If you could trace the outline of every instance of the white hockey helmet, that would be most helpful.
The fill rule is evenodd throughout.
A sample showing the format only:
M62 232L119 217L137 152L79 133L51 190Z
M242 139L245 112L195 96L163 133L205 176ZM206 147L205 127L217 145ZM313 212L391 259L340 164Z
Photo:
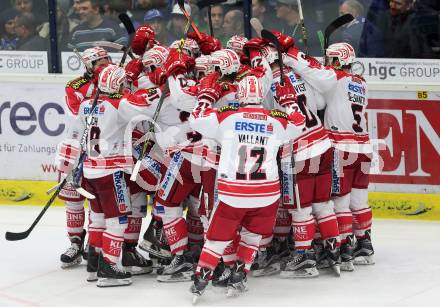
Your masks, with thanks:
M84 51L82 55L84 61L86 65L87 66L92 68L97 60L103 59L106 58L110 59L110 57L106 50L100 47L92 47L94 48L89 48Z
M112 94L120 92L121 86L126 82L126 75L125 70L117 65L112 64L107 66L103 69L99 75L98 86L99 90L105 93Z
M194 58L198 57L200 54L200 50L199 46L195 40L188 38L186 38L183 43L182 50L188 55ZM182 40L176 40L168 47L178 49L180 48L182 44Z
M201 55L201 56L195 59L195 66L194 70L196 79L200 79L205 76L214 71L214 70L211 64L211 60L209 55Z
M353 63L355 59L355 53L354 49L350 44L346 43L337 43L330 45L326 50L326 57L330 59L337 58L341 66L344 66L349 65Z
M238 54L243 53L243 49L244 45L248 42L248 39L245 37L238 35L234 35L227 41L226 48L229 49L234 50Z
M242 79L238 84L237 98L240 103L247 105L260 105L263 101L264 97L263 96L263 87L260 79L253 75L248 75Z
M165 62L169 54L169 52L168 48L158 45L156 45L152 47L152 48L145 52L142 58L142 62L145 70L149 72L150 72L155 68L161 67Z
M275 61L279 59L277 49L274 47L270 45L269 45L262 47L260 50L261 54L265 57L269 64L271 64L275 62Z
M226 75L238 72L240 65L240 59L237 53L230 49L221 49L211 54L211 65L213 66L214 70L218 68L222 75Z

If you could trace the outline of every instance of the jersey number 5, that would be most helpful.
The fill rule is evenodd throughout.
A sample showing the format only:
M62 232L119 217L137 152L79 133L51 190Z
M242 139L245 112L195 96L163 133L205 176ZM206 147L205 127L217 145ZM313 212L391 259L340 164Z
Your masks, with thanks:
M238 169L236 173L236 180L266 180L266 173L264 169L261 169L263 163L266 157L266 151L264 147L254 147L250 148L249 155L248 154L248 146L242 145L239 149L238 153L239 157L239 162ZM256 158L254 165L251 168L249 172L244 171L247 163L248 156Z

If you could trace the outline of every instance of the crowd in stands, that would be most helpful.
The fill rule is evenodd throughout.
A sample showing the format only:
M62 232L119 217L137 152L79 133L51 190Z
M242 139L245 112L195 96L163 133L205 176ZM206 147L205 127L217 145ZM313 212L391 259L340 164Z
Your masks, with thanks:
M313 55L322 55L322 43L319 39L318 31L323 31L328 24L340 14L350 13L356 18L332 37L333 41L346 41L353 45L359 57L413 58L440 58L440 1L430 0L309 0L303 2L306 26L308 31L308 50ZM127 33L117 17L120 12L127 12L131 17L136 27L146 23L152 26L156 33L156 37L162 44L167 45L182 37L187 21L178 6L171 0L56 0L57 12L58 51L83 50L91 46L93 41L106 40L123 44L127 43ZM0 50L25 50L30 51L49 50L49 29L47 0L3 0L0 4ZM280 31L294 37L301 48L303 43L296 0L252 0L252 16L258 18L266 28ZM212 23L214 34L224 44L233 35L244 35L243 3L232 0L212 7ZM195 0L190 0L185 6L202 32L209 33L207 11L199 9Z

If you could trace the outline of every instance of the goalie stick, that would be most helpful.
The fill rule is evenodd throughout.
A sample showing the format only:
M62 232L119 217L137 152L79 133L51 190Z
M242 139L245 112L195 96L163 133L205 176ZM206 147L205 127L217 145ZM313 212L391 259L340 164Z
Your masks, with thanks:
M276 36L271 32L265 29L261 30L261 37L271 42L275 46L277 50L280 70L280 85L284 87L284 66L280 44ZM299 191L294 168L295 166L295 157L293 151L293 146L289 143L289 150L292 149L291 162L291 167L290 172L291 170L292 181L294 185L295 202L296 202L298 210L301 210L300 201Z

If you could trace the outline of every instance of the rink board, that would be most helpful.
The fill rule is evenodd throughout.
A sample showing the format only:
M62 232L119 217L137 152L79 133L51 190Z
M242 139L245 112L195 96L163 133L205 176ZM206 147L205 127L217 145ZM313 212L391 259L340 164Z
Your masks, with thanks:
M369 192L369 203L372 208L376 218L385 218L415 220L440 220L440 194L434 194L393 193L380 192ZM49 198L45 192L57 183L50 181L26 181L0 180L0 205L4 204L31 205L45 205ZM57 199L55 205L63 205L63 202Z

